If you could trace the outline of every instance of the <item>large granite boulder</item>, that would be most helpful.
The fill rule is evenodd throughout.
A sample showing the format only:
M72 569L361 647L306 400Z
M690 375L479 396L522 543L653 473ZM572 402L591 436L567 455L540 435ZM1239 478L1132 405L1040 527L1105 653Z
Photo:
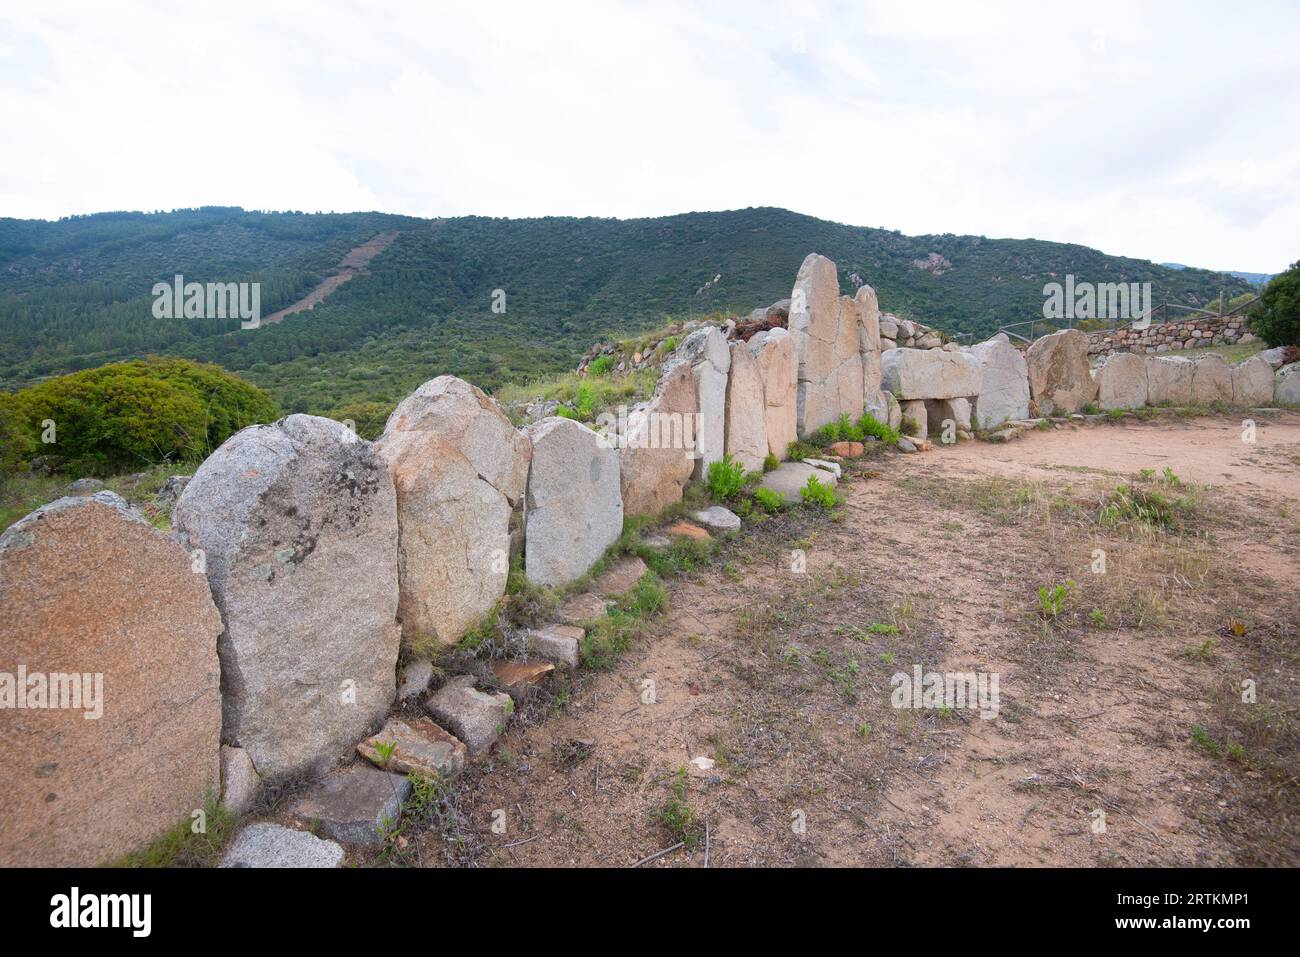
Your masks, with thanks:
M971 347L970 354L979 362L981 369L981 386L973 401L972 420L978 429L989 429L1008 421L1028 419L1030 393L1027 362L1023 354L1013 346L1005 333L1000 333L992 338Z
M203 463L181 496L175 511L175 526L203 556L210 586L226 627L218 645L222 665L223 743L245 749L262 779L321 772L346 753L388 709L394 698L398 643L398 529L396 495L388 467L373 446L333 419L293 414L271 425L252 426L234 435Z
M1180 356L1149 356L1145 359L1147 366L1148 394L1148 404L1153 405L1185 406L1191 403L1194 363L1190 359Z
M943 399L974 396L979 394L982 384L982 374L980 362L970 353L898 348L884 352L882 359L884 389L892 393L901 401L924 399Z
M504 594L508 572L510 512L522 498L531 451L527 437L515 429L494 400L475 387L450 376L442 376L424 384L396 408L375 447L387 464L396 489L398 517L399 620L407 643L430 637L444 644L454 643L486 614Z
M693 475L698 478L706 474L708 465L723 458L725 451L726 405L727 386L731 355L727 340L721 330L715 327L705 327L692 332L678 347L672 358L664 364L663 375L668 375L684 365L691 369L695 384L697 416L695 433L696 457Z
M1197 405L1208 405L1214 403L1232 404L1233 400L1233 392L1231 370L1223 357L1213 354L1207 354L1193 359L1193 370L1191 386L1191 402Z
M1256 355L1231 368L1231 380L1234 405L1244 407L1267 406L1273 402L1274 388L1274 370L1269 361Z
M630 413L619 452L621 492L625 514L630 516L653 515L681 500L684 487L694 468L698 400L693 369L684 363L661 377L649 405Z
M786 456L789 444L797 439L797 394L798 390L797 361L794 350L794 341L787 329L777 328L760 333L749 340L748 346L757 364L763 387L764 405L764 424L767 452L783 460Z
M851 297L840 296L836 265L824 256L810 254L801 265L792 294L788 328L793 338L798 367L797 432L804 437L845 414L856 420L862 413L864 394L862 347L864 339L862 305Z
M1146 406L1148 397L1147 364L1144 357L1131 353L1117 353L1105 358L1096 371L1095 378L1098 388L1098 403L1104 410L1134 409Z
M747 343L742 341L732 341L730 345L731 356L726 398L725 452L748 472L761 469L768 450L765 416L765 402L761 370Z
M26 516L0 535L0 803L0 866L91 867L140 848L205 806L205 793L218 791L221 706L217 640L223 626L204 577L191 571L191 557L174 541L152 527L114 493L102 491L88 497L62 498Z
M1041 415L1076 413L1096 399L1097 385L1092 377L1088 357L1088 338L1077 329L1067 329L1039 338L1029 347L1026 357L1032 398Z
M525 507L525 566L528 577L539 585L558 586L581 577L621 535L624 513L620 489L619 454L602 436L576 421L552 416L524 429L532 443L533 457L527 487Z

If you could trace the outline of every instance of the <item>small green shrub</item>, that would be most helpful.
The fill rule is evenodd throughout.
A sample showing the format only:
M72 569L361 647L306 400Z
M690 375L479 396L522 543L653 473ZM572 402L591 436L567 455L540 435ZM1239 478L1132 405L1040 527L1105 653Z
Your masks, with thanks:
M1040 606L1040 610L1045 618L1053 619L1059 616L1063 610L1066 598L1075 585L1074 580L1069 580L1063 584L1058 584L1049 588L1045 586L1040 586L1037 593Z
M779 493L767 488L760 487L753 492L754 499L763 510L770 513L777 512L786 506L785 498Z
M775 454L770 453L764 458L763 469L764 473L770 472L779 467L780 461Z
M725 454L723 459L710 463L708 470L708 485L710 492L716 499L723 500L731 498L741 491L745 484L745 472L743 466L737 463L733 462L730 454Z
M871 436L888 445L895 445L900 437L899 431L876 419L869 413L864 413L858 423L859 429L864 436Z
M614 360L612 355L602 355L593 360L588 366L588 371L590 375L600 377L607 375L614 365Z
M810 475L806 484L801 490L801 496L805 505L814 506L829 510L835 507L839 501L834 488L830 483L823 483L814 475Z

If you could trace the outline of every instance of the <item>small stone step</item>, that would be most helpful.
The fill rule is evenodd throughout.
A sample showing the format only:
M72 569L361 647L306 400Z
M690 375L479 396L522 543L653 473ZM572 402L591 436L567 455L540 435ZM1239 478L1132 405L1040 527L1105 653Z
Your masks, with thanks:
M815 476L821 484L837 485L837 479L833 473L802 462L784 462L776 469L764 475L759 486L781 494L787 503L796 505L802 502L802 490L807 484L809 476Z
M599 618L604 615L611 602L591 592L587 592L575 596L564 602L556 612L556 617L563 623L569 625L582 625L587 622Z
M385 826L392 826L400 819L401 805L410 789L410 782L406 777L359 764L326 775L294 805L293 814L296 822L334 840L356 844L380 844L383 839Z
M646 563L639 557L629 556L618 560L598 579L593 590L609 599L623 594L633 587L647 571Z
M722 506L715 505L693 513L693 518L702 525L718 531L731 531L741 528L741 519L733 512Z
M517 701L521 701L531 687L544 681L556 668L550 661L533 661L522 659L493 661L491 666L495 677L510 696Z
M426 699L424 706L437 721L449 728L466 746L470 754L476 756L486 751L503 731L507 720L513 711L513 702L508 694L501 692L484 692L476 689L474 676L464 675L452 679Z
M226 851L221 864L222 868L337 868L343 863L344 849L336 842L319 838L309 833L263 822L249 825L241 830Z
M526 654L543 658L570 668L578 668L580 661L580 651L585 632L582 628L566 624L552 623L537 629L529 629L525 639Z
M451 775L463 770L466 758L466 748L462 742L427 718L392 717L381 731L357 745L358 753L379 767L396 774L417 773L431 778L441 774ZM379 744L395 745L385 763Z

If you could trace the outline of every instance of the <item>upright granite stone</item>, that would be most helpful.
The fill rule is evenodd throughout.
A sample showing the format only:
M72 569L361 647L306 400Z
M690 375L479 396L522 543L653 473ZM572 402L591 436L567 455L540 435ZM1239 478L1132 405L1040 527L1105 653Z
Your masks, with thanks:
M990 339L972 346L971 353L981 366L981 385L972 406L972 421L977 429L991 429L1008 421L1028 418L1030 393L1027 362L1023 354L1013 346L1005 333L1000 333Z
M1095 378L1098 388L1098 403L1104 410L1128 410L1140 408L1147 404L1148 394L1147 364L1144 357L1131 353L1116 353L1104 359L1096 371Z
M765 416L765 401L761 371L746 342L734 341L730 343L731 359L726 398L725 452L748 472L761 469L768 450Z
M748 342L749 349L756 361L762 382L764 401L764 427L766 438L766 453L785 460L789 444L797 439L797 400L798 390L797 361L794 350L794 340L787 329L775 328L755 335Z
M395 489L385 462L368 443L334 420L293 414L273 425L245 428L217 449L198 469L176 506L175 525L205 560L208 580L226 626L218 645L222 665L223 743L245 749L262 779L323 771L348 751L388 709L394 698L398 643L398 527Z
M620 489L619 454L602 436L574 420L551 416L524 429L532 443L533 457L527 488L525 508L525 566L528 578L539 585L558 586L583 576L621 534L624 512Z
M862 313L858 301L840 294L836 265L824 256L811 253L801 265L792 294L788 328L793 338L798 367L797 432L804 437L845 414L855 419L862 414L864 401Z
M981 364L973 355L967 353L899 348L886 351L883 355L883 386L901 401L924 399L944 399L977 396L982 386Z
M1096 398L1097 386L1091 375L1088 357L1088 338L1077 329L1067 329L1040 338L1031 345L1027 354L1027 361L1031 394L1040 415L1077 413Z
M683 364L661 377L649 406L629 413L626 431L619 452L621 490L625 514L632 516L652 515L679 501L694 468L698 402L693 370L689 365Z
M863 369L863 411L871 414L877 421L885 422L889 411L888 400L882 385L883 369L882 365L881 318L876 294L872 286L862 285L854 298L858 310L859 320L860 355Z
M508 572L510 514L522 497L532 450L527 437L514 428L495 401L474 386L448 375L426 382L396 408L375 447L387 464L397 493L399 598L398 617L407 643L431 637L443 644L452 644L481 619L504 594Z
M1232 378L1230 368L1220 355L1208 354L1192 359L1193 369L1191 387L1191 399L1193 404L1204 405L1215 403L1231 404L1233 400Z
M1242 407L1255 407L1272 405L1274 393L1274 371L1269 361L1256 355L1231 368L1231 379L1233 394L1233 404Z
M221 710L217 639L223 627L203 575L192 572L190 556L175 542L149 525L112 492L101 491L87 497L62 498L26 516L0 535L0 866L91 867L140 848L203 807L206 792L218 793Z
M681 343L671 359L664 366L663 375L668 375L684 365L690 367L695 383L697 402L696 458L692 475L697 478L706 474L709 463L721 460L725 452L726 406L727 383L730 367L731 353L726 339L721 330L713 327L695 330Z
M1274 402L1281 405L1300 405L1300 363L1292 363L1279 368L1275 374L1274 387Z
M1183 406L1190 404L1192 395L1192 382L1194 367L1192 360L1181 356L1149 356L1145 359L1147 366L1148 394L1148 404L1153 406L1160 405Z

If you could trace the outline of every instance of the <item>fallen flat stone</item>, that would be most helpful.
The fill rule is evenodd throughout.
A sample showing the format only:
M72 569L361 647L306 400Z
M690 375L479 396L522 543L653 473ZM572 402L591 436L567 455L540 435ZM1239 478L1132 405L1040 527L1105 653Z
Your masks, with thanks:
M614 598L623 594L633 587L647 571L647 567L641 558L633 556L626 556L617 560L599 577L594 586L594 591L607 598Z
M814 458L805 458L801 462L833 474L837 480L842 477L842 469L839 463L824 459Z
M357 752L378 767L395 774L415 773L431 778L441 774L452 775L463 769L466 758L466 748L462 742L426 717L391 717L381 731L357 745ZM385 762L379 745L394 745L393 749Z
M516 700L520 700L532 686L542 683L556 669L551 661L535 661L515 659L494 660L491 666L494 676L508 694Z
M897 447L901 452L908 453L914 453L918 451L916 444L909 438L904 436L899 438L897 443Z
M760 487L766 488L781 495L788 504L802 504L802 489L807 485L809 476L815 476L823 484L836 485L838 481L833 473L802 462L785 462L773 471L766 473L760 483Z
M591 592L585 592L572 597L561 604L555 615L559 621L567 625L580 625L586 622L603 616L611 602Z
M221 866L225 868L336 868L342 865L345 850L336 842L319 838L309 833L266 822L260 822L249 825L241 830L226 851Z
M741 528L741 519L732 511L722 506L714 505L706 509L694 512L692 516L695 521L708 528L720 531L731 531Z
M713 537L704 529L684 520L679 520L666 528L665 532L671 536L692 538L698 540L708 540Z
M222 623L204 576L191 571L191 556L110 491L99 491L89 496L60 498L19 520L0 535L0 672L6 673L0 695L9 700L0 712L0 867L92 867L143 847L203 806L206 793L220 788L221 676L216 652Z
M221 800L223 805L236 815L242 815L248 812L256 802L260 787L260 780L252 763L246 752L240 748L222 745L220 749L221 779Z
M552 623L537 629L530 629L525 636L525 647L527 655L541 657L569 668L578 668L580 661L581 644L586 632L580 627L558 623Z
M347 843L369 845L382 843L387 829L398 823L401 815L401 805L410 789L410 782L406 777L377 769L368 765L359 764L328 773L294 804L292 814L298 824L310 828L331 839Z
M513 711L513 703L508 695L502 692L486 692L476 689L474 676L465 675L451 679L426 699L424 706L435 719L450 729L465 745L471 756L477 756L487 750L504 730L506 722Z

